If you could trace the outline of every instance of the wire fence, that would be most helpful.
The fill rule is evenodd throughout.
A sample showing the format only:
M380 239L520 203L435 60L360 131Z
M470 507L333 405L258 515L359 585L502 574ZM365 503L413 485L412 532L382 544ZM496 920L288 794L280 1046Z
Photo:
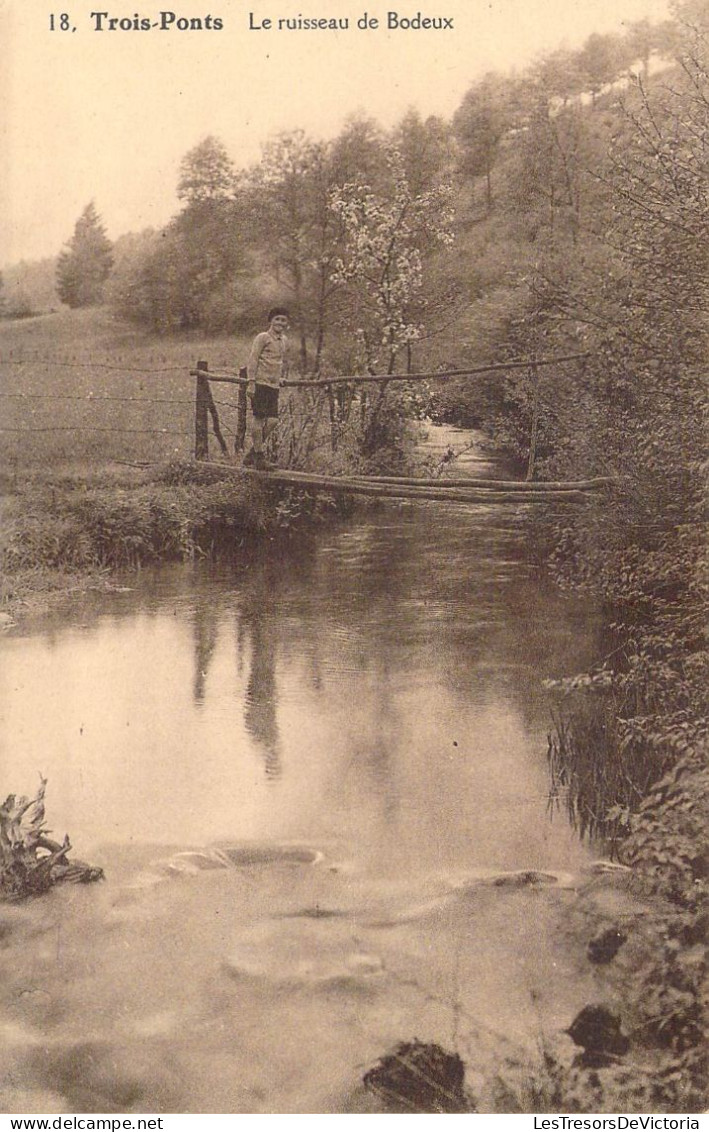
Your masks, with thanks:
M194 398L186 399L138 397L118 397L110 395L99 395L87 394L83 395L69 394L42 394L18 393L6 393L0 392L0 399L29 400L82 401L92 403L103 402L139 403L150 404L194 405Z
M0 462L7 470L81 462L92 464L119 461L168 462L175 459L190 459L194 452L195 412L194 382L188 375L192 360L186 350L179 358L121 356L121 352L74 355L72 351L35 350L1 351L0 360ZM223 430L230 444L235 433L232 417L236 409L226 396L218 401Z
M194 408L194 397L138 396L88 392L83 394L50 392L0 391L0 401L23 403L41 402L74 403L94 406L104 404ZM80 360L25 353L15 356L11 353L0 359L0 369L7 366L20 367L29 365L81 370L119 373L127 377L138 375L164 376L170 374L185 375L186 365L139 366L126 363L117 364L93 360ZM575 360L587 355L569 355L555 359L541 359L537 362L513 360L465 370L451 370L426 374L398 374L375 377L371 375L334 375L330 378L292 379L283 384L292 387L322 387L332 383L395 380L399 381L471 376L488 372L526 368L535 364L544 365ZM70 423L37 426L33 424L0 424L0 434L76 432L142 434L184 436L186 431L161 426L150 428L137 428L126 425L101 426L74 420ZM241 384L244 379L229 371L218 370L211 372L205 371L204 376L218 382L228 380ZM212 398L215 405L226 410L235 410L235 403ZM225 423L225 431L233 435L235 430ZM190 370L193 376L201 375L202 371Z
M69 457L114 458L118 455L158 459L193 456L204 458L207 447L207 414L211 412L214 434L224 452L228 451L225 436L234 449L243 443L246 408L244 393L245 373L217 367L208 370L206 361L191 369L183 359L180 364L138 365L125 358L111 361L12 351L0 357L0 370L10 376L5 389L0 390L0 454L17 462ZM312 378L289 378L281 384L295 391L290 396L344 384L462 380L489 374L518 374L533 381L535 402L541 401L538 371L544 367L584 361L589 355L578 353L548 358L511 359L460 369L378 375L317 375ZM215 399L209 387L229 382L235 390L233 400ZM190 378L197 380L196 393L184 395ZM120 375L133 387L124 391L113 375ZM113 438L124 437L124 451ZM142 377L154 378L143 389ZM31 437L45 437L32 446ZM29 388L17 388L21 381ZM73 372L82 377L68 377Z
M185 373L185 365L176 365L161 367L139 367L121 364L106 363L91 361L84 361L68 360L36 355L23 355L16 358L11 355L0 359L0 365L13 365L38 364L61 368L96 369L118 372L126 374L152 374Z
M24 352L0 356L0 373L6 373L5 388L0 390L0 455L11 462L36 463L46 459L104 455L110 459L122 454L160 459L193 454L195 397L189 375L189 363L148 365L134 364L129 360L111 361L54 356L44 352ZM219 398L213 402L221 411L223 432L231 441L236 434L236 424L229 419L236 411L235 402ZM65 388L74 379L52 378L52 388L36 388L53 373L82 374L74 384L85 387L91 374L96 374L96 386L81 392ZM138 393L134 389L143 377L151 377L163 388L152 389L153 382L146 382L147 389ZM124 377L131 388L124 390L122 381L115 390L117 376ZM183 392L169 393L179 379ZM17 384L28 382L30 388L18 389ZM27 370L34 371L27 382ZM119 438L124 438L124 449Z
M100 426L41 426L36 428L6 427L0 425L0 433L20 433L24 434L39 433L64 432L74 433L78 427L83 431L103 433L169 435L184 436L184 432L160 428L151 429L119 428Z

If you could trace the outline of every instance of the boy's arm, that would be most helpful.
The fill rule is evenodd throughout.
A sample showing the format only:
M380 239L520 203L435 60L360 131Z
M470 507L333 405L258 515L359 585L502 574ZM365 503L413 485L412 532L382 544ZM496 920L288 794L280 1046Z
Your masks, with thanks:
M285 337L284 344L284 350L282 367L281 372L281 382L287 379L290 371L289 350L289 339Z
M260 333L253 340L251 351L247 364L247 392L252 398L255 392L256 377L259 360L265 344L266 334Z

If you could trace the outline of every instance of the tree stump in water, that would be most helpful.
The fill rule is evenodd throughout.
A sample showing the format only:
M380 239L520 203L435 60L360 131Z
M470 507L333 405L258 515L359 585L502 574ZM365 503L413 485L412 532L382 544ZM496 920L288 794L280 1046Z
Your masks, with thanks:
M72 846L67 836L61 844L48 838L44 829L44 799L46 780L42 779L37 795L32 799L10 795L0 807L0 900L17 900L44 893L56 884L65 882L87 883L103 878L103 870L78 861L68 862L67 855Z

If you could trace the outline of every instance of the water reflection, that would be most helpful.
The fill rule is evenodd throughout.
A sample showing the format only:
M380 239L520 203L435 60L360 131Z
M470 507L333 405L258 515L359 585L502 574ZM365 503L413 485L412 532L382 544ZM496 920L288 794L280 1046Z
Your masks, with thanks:
M194 636L195 662L193 685L193 695L195 703L200 704L204 702L205 694L205 686L211 660L213 656L217 643L219 629L219 618L213 603L200 602L195 605L194 614L192 619Z
M248 671L242 704L243 720L246 731L262 755L267 779L277 779L281 773L281 761L278 716L277 669L277 628L270 603L272 598L272 584L270 564L266 561L264 569L253 572L246 590L237 598L234 594L237 671L242 676L245 665ZM225 606L229 601L228 596L197 593L191 618L194 646L193 700L197 706L205 703L207 681L220 637L225 627Z
M362 861L383 870L476 865L543 867L566 862L573 849L564 823L550 828L546 815L546 704L540 690L541 678L581 666L583 647L593 648L587 613L545 590L526 562L524 519L485 508L441 512L419 507L383 510L361 524L327 532L297 556L268 549L236 564L162 570L144 577L135 592L92 601L46 634L4 639L0 692L5 738L2 744L7 788L29 792L39 769L49 777L53 821L87 852L84 840L197 844L233 837L339 839Z
M251 652L250 668L244 702L244 722L247 730L263 753L266 775L273 780L281 775L280 747L277 704L276 659L276 632L270 616L265 610L260 609L239 617L240 632L246 627L249 631Z
M479 1059L486 1035L529 1033L529 1049L576 1007L579 967L565 954L567 904L558 894L485 886L450 904L461 872L504 869L574 870L587 855L562 819L550 825L546 812L548 707L539 686L543 677L581 669L597 647L590 611L546 589L527 562L531 532L522 513L483 508L440 510L420 506L383 509L338 531L330 528L297 554L267 548L239 561L143 572L132 593L87 597L62 616L0 639L0 778L6 791L31 792L39 770L49 778L48 814L56 836L69 831L78 856L106 865L107 887L66 889L27 910L26 942L0 950L10 1045L5 1077L12 1085L9 1111L115 1111L332 1112L373 1057L408 1035L427 1035L447 1046L460 1021L476 1019L467 1044ZM283 842L320 849L323 867L293 867L276 851L270 865L186 874L160 870L155 860L216 859L187 849L251 839L268 843L265 857ZM496 1040L486 1046L492 1079L501 1056ZM339 978L326 986L312 982L336 965ZM386 978L362 974L361 956ZM568 1009L560 1010L559 986L567 986ZM358 979L349 983L350 956L357 960Z

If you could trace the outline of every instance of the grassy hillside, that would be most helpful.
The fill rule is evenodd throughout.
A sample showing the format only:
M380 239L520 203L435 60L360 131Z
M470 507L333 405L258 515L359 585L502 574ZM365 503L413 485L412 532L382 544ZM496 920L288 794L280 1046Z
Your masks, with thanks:
M245 363L249 347L246 339L191 337L158 338L119 321L102 308L77 311L64 310L30 319L0 322L0 465L6 475L22 469L90 462L163 460L189 457L193 451L195 383L188 372L198 359L207 359L211 368L237 368ZM213 386L226 439L230 441L235 423L235 390L228 385Z

